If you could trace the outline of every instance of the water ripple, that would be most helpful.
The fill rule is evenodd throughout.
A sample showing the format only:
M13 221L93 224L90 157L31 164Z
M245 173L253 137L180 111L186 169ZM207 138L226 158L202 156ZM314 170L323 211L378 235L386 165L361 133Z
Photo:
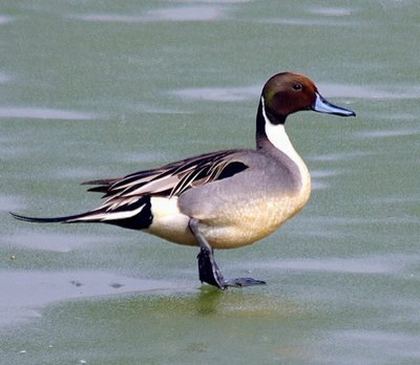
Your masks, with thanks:
M1 15L0 13L0 25L9 23L13 21L14 19L13 17L5 15Z
M105 14L99 14L77 15L71 17L73 18L93 22L107 22L130 23L161 22L160 21L184 22L193 21L213 21L225 18L226 6L209 5L207 6L188 6L151 10L142 15Z
M314 155L306 157L307 160L310 161L333 162L338 161L351 161L364 158L367 156L372 155L372 153L365 152L359 151L354 151L354 152L330 154L324 154Z
M359 27L360 23L359 22L343 20L339 21L340 20L322 19L312 17L308 18L293 18L273 18L265 19L261 21L262 23L273 24L278 25L276 24L291 26L302 26L313 27L317 26L348 27Z
M340 258L336 257L328 258L316 258L310 259L306 258L290 259L282 259L269 262L257 263L254 267L261 268L265 268L289 271L308 272L341 273L366 274L383 274L399 272L412 263L418 261L418 258L412 256L396 255L388 256L374 256L350 258Z
M349 16L350 15L354 12L353 10L348 8L332 7L315 7L309 10L310 13L324 16L335 17Z
M0 72L0 84L4 84L8 83L11 79L12 78L8 75L2 72Z
M35 107L0 107L0 118L7 118L42 119L70 120L88 120L95 119L97 116L91 113L87 113L81 112L47 108Z
M251 100L258 98L260 91L260 86L249 86L245 87L223 87L201 88L190 88L175 90L170 93L184 99L189 100L202 100L207 101L230 102L240 101Z
M25 206L24 205L21 198L19 197L8 195L9 196L4 195L0 195L0 211L6 212L23 208Z
M407 136L416 135L420 134L420 130L418 129L397 129L393 130L378 130L364 131L356 133L355 134L356 137L369 138L381 138L392 137Z
M14 247L21 247L36 250L41 250L55 252L70 252L73 250L83 247L98 244L102 245L107 242L112 242L112 238L105 236L92 236L79 234L47 233L48 232L37 233L32 231L30 232L22 232L11 235L2 235L1 240Z
M312 181L312 190L321 190L326 189L330 187L330 183L326 181L329 177L335 176L339 174L339 172L334 170L313 170L311 171Z
M384 88L379 86L370 85L370 86L353 85L329 83L325 83L319 82L319 88L322 94L328 95L328 97L341 97L370 99L381 99L385 100L392 99L415 99L420 98L420 86L402 86L388 87Z
M336 98L379 99L383 100L394 99L415 99L420 98L420 86L407 87L397 86L394 88L382 88L378 86L366 86L329 83L319 82L319 88L321 93L329 98ZM169 93L187 100L202 100L207 101L230 102L250 100L254 100L260 96L261 85L251 85L253 86L235 87L215 87L189 88L174 90Z

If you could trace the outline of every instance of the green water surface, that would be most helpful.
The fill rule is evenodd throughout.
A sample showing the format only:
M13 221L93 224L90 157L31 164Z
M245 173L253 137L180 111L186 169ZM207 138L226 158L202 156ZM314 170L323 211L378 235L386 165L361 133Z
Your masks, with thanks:
M420 4L415 1L237 1L163 1L2 0L0 8L0 364L420 364L420 102ZM196 266L196 249L174 245L138 232L100 225L33 225L13 220L7 212L46 216L71 214L95 207L99 199L78 184L84 180L118 176L200 153L226 148L254 146L254 120L261 86L271 74L287 70L302 72L314 79L325 98L357 112L357 118L341 118L306 112L291 116L286 127L291 139L311 170L314 188L311 201L304 211L272 236L248 248L215 252L226 277L250 275L268 282L266 286L221 292L199 283Z

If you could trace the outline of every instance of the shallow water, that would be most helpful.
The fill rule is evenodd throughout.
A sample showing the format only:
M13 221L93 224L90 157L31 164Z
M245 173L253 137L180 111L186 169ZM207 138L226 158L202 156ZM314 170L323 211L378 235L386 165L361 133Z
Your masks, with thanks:
M420 360L420 218L419 161L420 69L417 44L419 4L413 1L329 1L328 6L307 1L126 1L3 1L0 6L0 149L1 162L0 221L0 363L11 364L183 364L188 363L277 364L418 364ZM198 283L194 249L168 244L154 237L113 227L86 225L31 225L11 219L7 211L49 216L71 213L94 207L99 197L85 192L79 181L120 175L198 153L237 146L253 146L254 119L260 88L269 75L282 70L295 70L312 76L324 97L358 112L355 120L304 112L291 117L287 126L291 138L311 169L315 185L311 201L302 213L269 238L249 248L215 253L226 276L248 275L267 280L268 286L219 292Z

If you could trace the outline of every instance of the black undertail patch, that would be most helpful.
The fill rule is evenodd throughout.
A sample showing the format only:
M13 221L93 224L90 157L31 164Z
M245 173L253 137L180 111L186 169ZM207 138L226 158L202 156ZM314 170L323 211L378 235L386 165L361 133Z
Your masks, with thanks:
M124 228L138 230L145 229L149 228L152 223L153 219L153 215L151 209L151 196L143 196L137 201L131 204L125 205L113 210L113 213L120 211L126 211L135 210L142 206L143 206L140 212L135 215L128 218L111 220L104 221L104 223L115 225Z

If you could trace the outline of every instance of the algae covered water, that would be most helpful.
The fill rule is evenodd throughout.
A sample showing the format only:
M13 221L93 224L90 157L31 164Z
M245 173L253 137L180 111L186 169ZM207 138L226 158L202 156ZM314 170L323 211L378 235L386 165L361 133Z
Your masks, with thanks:
M420 360L420 194L419 185L420 87L418 5L415 1L332 1L327 3L307 1L124 1L42 1L3 1L0 5L0 144L1 178L0 203L0 358L2 364L155 364L215 363L248 364L418 364ZM344 119L312 113L293 114L286 125L290 138L312 172L314 189L309 206L279 231L255 245L241 249L215 252L226 277L251 276L268 281L266 286L221 292L199 284L196 263L197 250L172 244L137 232L99 225L31 225L13 220L8 211L44 216L71 214L95 207L100 196L85 191L81 181L122 175L200 153L227 148L254 146L255 115L260 89L270 75L287 70L305 73L315 80L325 98L356 111L357 119Z

